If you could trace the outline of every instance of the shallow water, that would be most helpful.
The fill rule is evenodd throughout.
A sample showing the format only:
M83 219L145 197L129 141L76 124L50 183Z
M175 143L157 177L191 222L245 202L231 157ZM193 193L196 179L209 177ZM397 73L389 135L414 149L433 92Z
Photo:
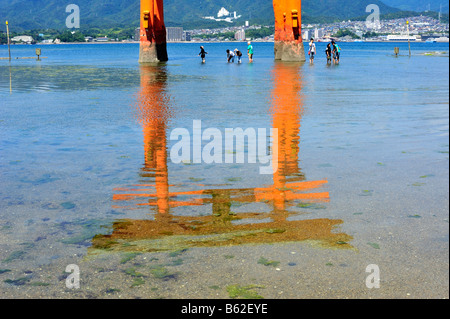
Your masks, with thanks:
M324 45L319 43L315 65L273 62L273 43L255 43L255 63L227 64L225 49L246 49L242 43L205 44L207 64L200 64L198 44L168 44L170 62L160 65L138 66L136 44L42 45L43 61L27 60L0 61L0 199L0 292L3 297L60 297L229 298L232 285L249 286L265 298L448 297L448 121L449 117L448 44L412 44L412 58L407 57L407 44L373 43L344 43L340 65L327 65L323 55ZM273 138L269 129L278 129L278 149L268 148L278 168L274 174L259 174L263 164L250 155L243 163L174 163L170 153L177 142L169 137L175 129L186 128L191 135L191 145L196 137L192 125L200 119L203 130L214 127L225 136L226 128L265 129L264 141ZM66 265L75 263L81 267L81 289L71 290L65 287ZM381 289L368 289L365 284L367 265L376 264L381 268ZM12 46L12 57L34 56L34 46ZM222 159L239 151L222 147ZM255 138L237 144L247 151ZM400 46L401 57L393 57L394 46ZM0 57L7 56L7 46L0 46ZM428 55L424 53L444 51L446 55ZM199 158L192 150L192 162Z

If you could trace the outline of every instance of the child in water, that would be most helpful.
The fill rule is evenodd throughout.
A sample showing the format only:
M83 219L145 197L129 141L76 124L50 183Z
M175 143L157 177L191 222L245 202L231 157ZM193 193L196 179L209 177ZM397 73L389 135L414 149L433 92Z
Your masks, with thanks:
M198 56L201 56L202 60L202 63L205 63L205 58L206 54L208 54L205 50L203 46L200 46L201 51L200 52Z
M312 37L309 44L309 51L308 53L310 57L310 63L313 63L315 54L316 52L316 47L314 41L314 40Z
M327 59L327 64L330 63L331 63L332 56L332 52L331 43L328 43L325 51Z

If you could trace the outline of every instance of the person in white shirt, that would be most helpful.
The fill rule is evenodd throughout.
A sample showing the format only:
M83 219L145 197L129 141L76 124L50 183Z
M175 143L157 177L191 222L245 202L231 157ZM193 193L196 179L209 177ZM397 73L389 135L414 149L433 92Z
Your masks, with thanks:
M229 63L231 63L229 62L234 63L234 60L235 56L234 52L227 49L226 51L227 53L227 62Z
M309 51L308 53L310 57L310 63L313 63L315 54L316 54L316 47L314 41L314 40L312 37L309 44Z

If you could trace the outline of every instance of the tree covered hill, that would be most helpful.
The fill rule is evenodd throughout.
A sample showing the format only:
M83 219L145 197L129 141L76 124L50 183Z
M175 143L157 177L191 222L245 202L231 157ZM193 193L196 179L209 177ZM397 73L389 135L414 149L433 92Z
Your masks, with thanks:
M437 13L441 8L443 13L449 13L449 4L448 0L390 0L383 0L384 3L388 5L402 10L409 11L413 11L422 12L428 10L436 11Z
M80 0L74 1L52 0L0 0L0 21L8 20L12 29L16 30L45 29L51 28L60 30L65 28L65 21L68 15L65 11L67 5L73 3L79 5L81 18L81 28L104 27L130 27L139 25L139 14L140 0ZM235 11L242 16L235 24L242 24L248 19L250 23L265 24L273 24L274 20L273 15L272 0L164 0L166 26L182 26L186 28L194 28L198 27L209 28L230 25L226 22L218 22L202 19L205 16L215 16L222 6L231 12ZM367 15L365 11L368 4L378 4L382 14L398 12L400 10L388 6L378 0L302 0L302 14L304 22L322 22L342 20ZM5 29L4 22L1 22L1 30Z

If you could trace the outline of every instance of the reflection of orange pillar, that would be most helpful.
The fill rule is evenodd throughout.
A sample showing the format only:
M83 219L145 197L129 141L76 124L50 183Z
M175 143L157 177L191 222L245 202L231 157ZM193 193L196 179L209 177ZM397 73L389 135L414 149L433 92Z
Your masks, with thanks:
M287 216L283 214L287 207L292 205L295 200L318 201L328 201L329 197L329 192L306 192L325 185L327 180L306 181L298 166L300 137L299 138L300 126L300 122L303 110L301 93L302 85L300 68L300 64L286 63L281 62L275 64L272 73L273 90L272 91L272 106L271 111L273 115L273 128L277 130L278 134L273 137L273 143L278 146L273 148L273 154L272 152L274 166L273 183L273 187L259 188L255 188L255 197L257 201L271 201L277 213L273 218L277 220L282 220Z
M169 211L169 195L168 174L167 161L166 138L166 126L163 120L152 120L145 123L143 128L144 136L145 164L144 171L153 170L155 174L155 185L157 202L158 212L165 213Z
M273 0L273 4L275 19L275 36L274 38L275 42L274 46L275 50L275 59L285 61L294 61L301 62L305 61L305 56L301 31L301 0Z
M165 70L159 67L146 66L141 68L141 90L139 96L139 116L143 127L145 159L144 171L154 173L158 212L165 213L169 211L169 195L166 140L166 122L168 119L168 106L165 102Z
M166 37L166 30L164 22L163 0L141 0L140 19L140 46L139 63L150 63L168 61Z
M299 147L299 131L302 108L302 102L300 97L301 85L302 87L298 65L293 65L275 64L273 72L273 78L274 88L272 94L273 127L278 129L278 152L277 156L278 164L278 168L273 176L274 184L274 191L279 193L274 195L274 204L279 209L284 209L285 201L284 195L286 186L286 177L295 175L299 173L298 165Z

